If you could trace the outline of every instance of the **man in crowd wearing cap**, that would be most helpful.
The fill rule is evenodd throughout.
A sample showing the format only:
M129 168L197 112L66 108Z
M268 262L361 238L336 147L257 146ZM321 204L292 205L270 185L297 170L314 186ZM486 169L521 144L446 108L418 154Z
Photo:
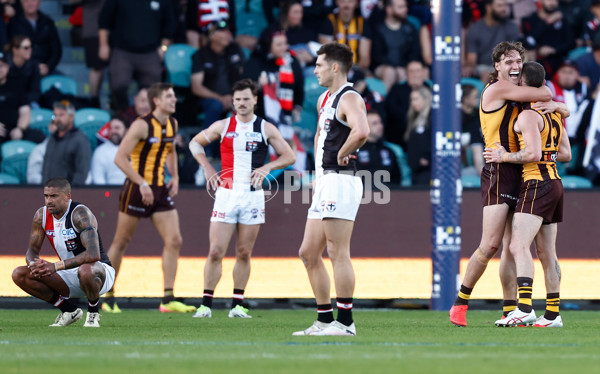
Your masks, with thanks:
M87 137L84 133L74 126L75 107L72 103L66 100L55 102L53 108L53 121L56 126L56 130L49 138L43 164L42 173L42 184L51 178L58 177L66 178L73 185L83 185L87 177L90 168L91 156L91 147Z
M224 118L224 114L232 109L232 97L231 88L236 81L240 80L244 61L244 55L240 47L234 41L227 21L221 20L207 26L208 45L204 48L199 49L192 57L193 62L191 80L191 91L198 99L198 105L204 114L204 122L206 127L220 119ZM214 157L213 150L209 147L207 151L207 157Z

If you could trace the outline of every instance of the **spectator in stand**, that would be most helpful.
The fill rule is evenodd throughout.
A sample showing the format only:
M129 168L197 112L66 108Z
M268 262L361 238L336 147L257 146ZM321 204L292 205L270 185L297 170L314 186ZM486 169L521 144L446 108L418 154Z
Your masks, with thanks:
M600 41L600 0L592 0L589 9L589 13L587 13L587 19L583 26L584 27L583 32L585 41L587 45L592 45L593 40Z
M359 43L363 33L363 26L364 22L363 18L358 11L358 0L336 0L337 8L335 11L328 16L333 28L333 37L338 43L348 45L354 53L353 61L356 65L359 59Z
M486 0L486 10L484 18L474 23L469 26L466 33L465 52L462 75L469 77L476 77L485 82L490 81L490 73L494 71L492 61L492 50L500 41L515 41L521 38L517 25L509 19L509 14L510 10L506 0Z
M23 10L20 0L0 0L0 18L3 18L4 20L8 20L19 14L22 14Z
M569 51L575 47L575 38L571 29L567 23L563 20L563 16L558 6L558 0L539 0L540 6L538 12L522 20L523 46L527 49L530 60L536 60L544 66L548 80L552 77Z
M8 38L7 34L6 25L4 21L3 17L0 17L0 50L4 49L2 47L8 43Z
M91 173L91 184L98 185L122 185L125 181L126 176L123 172L114 162L115 157L119 146L127 130L127 126L124 120L118 117L113 117L109 123L109 139L95 149L92 157L90 175Z
M214 23L207 27L207 34L209 42L207 46L197 51L192 57L191 91L198 99L198 105L204 114L204 120L205 128L218 120L223 118L226 113L232 109L232 97L231 88L236 81L240 80L245 60L242 50L233 40L227 21L223 20ZM217 148L209 146L207 156L214 158Z
M48 142L56 130L56 124L52 121L48 124L49 136L45 138L42 142L36 145L31 152L28 158L27 169L27 176L26 176L28 184L42 184L42 174L44 159L47 147Z
M583 1L579 0L561 0L559 3L559 9L563 15L563 19L571 30L574 37L576 46L579 47L585 45L589 39L586 35L586 22L594 18L594 16L592 7L588 7L590 0ZM600 5L600 0L591 0L592 6L596 3Z
M262 33L256 50L244 66L243 77L258 81L260 90L256 114L279 127L281 124L291 126L299 116L304 98L304 78L299 61L289 52L286 33L276 26L270 26ZM289 139L285 131L280 130L285 139Z
M360 170L368 170L371 174L371 179L372 183L384 181L381 179L376 179L380 176L374 174L378 171L382 171L386 172L385 179L389 179L387 182L391 184L399 185L401 181L401 173L399 164L394 152L384 144L383 135L384 126L380 115L376 110L367 111L367 119L369 126L370 132L366 143L359 149L357 157L357 168Z
M54 177L64 177L73 185L84 185L90 168L91 154L91 148L87 136L77 128L74 125L75 106L70 102L66 100L62 100L53 104L54 117L53 121L57 129L49 139L44 159L42 174L42 183Z
M29 126L31 115L31 111L26 96L25 92L20 82L8 79L10 68L8 56L6 53L0 51L0 145L5 141L21 139L33 141L37 143L43 141L44 135L41 131L30 129Z
M306 155L299 145L299 141L292 127L293 123L299 122L304 96L304 77L300 63L289 51L285 32L277 26L273 25L264 30L259 39L259 43L256 50L245 65L242 78L248 78L259 83L258 103L255 114L276 125L282 136L288 143L296 155L296 162L293 167L297 172L305 171Z
M545 83L552 91L554 101L565 103L570 112L570 116L564 120L567 135L568 135L573 157L570 163L569 174L581 174L583 151L585 147L586 136L589 125L591 107L590 103L591 97L591 93L587 84L580 81L579 73L576 64L571 60L565 60L561 65L552 80Z
M483 155L484 145L481 129L481 124L479 118L479 105L480 95L476 87L470 84L462 85L461 109L462 117L462 135L461 139L462 143L463 167L469 167L471 166L467 156L467 150L470 149L472 157L473 166L477 174L480 175L485 162Z
M8 79L15 81L24 88L26 95L26 99L30 106L37 107L41 92L40 84L41 78L38 64L31 59L32 51L32 44L30 39L23 35L16 35L11 39L10 46L11 54L9 58L10 69Z
M100 109L100 102L99 98L103 77L104 71L108 66L108 60L104 60L99 57L99 52L98 19L105 0L84 0L82 5L83 11L83 23L82 30L83 44L85 55L85 60L86 66L90 69L89 78L89 85L91 101L91 105Z
M62 56L62 47L57 30L52 19L43 13L39 11L41 0L21 0L23 13L12 18L8 25L8 37L11 38L17 35L26 35L31 41L33 46L32 59L38 62L39 66L39 70L42 77L55 73L56 68Z
M307 21L311 19L305 19L303 14L304 10L302 3L298 0L287 0L282 5L279 24L286 34L290 49L294 51L296 57L303 66L309 65L313 65L316 58L315 50L311 51L309 44L312 42L323 44L333 40L333 28L330 22L326 19L313 18L311 23Z
M421 52L419 32L412 23L408 21L408 8L406 0L385 0L385 17L383 22L370 23L370 27L365 29L364 36L361 40L360 54L362 61L358 63L362 69L371 68L375 75L383 81L388 92L394 83L406 79L406 66L410 60L421 60Z
M405 141L405 136L407 125L407 115L410 104L410 95L412 91L422 87L426 87L426 82L427 71L425 66L419 60L414 60L407 63L407 80L404 82L398 82L393 85L384 101L384 107L387 115L387 119L385 129L385 136L386 140L399 145L405 150L407 145Z
M197 49L204 47L207 41L206 34L209 25L222 20L227 21L230 26L231 35L236 35L236 13L235 0L187 0L186 15L186 29L187 43Z
M147 115L151 110L150 104L148 98L148 90L145 88L141 88L138 92L134 98L133 106L128 107L122 114L122 118L125 120L127 127L134 121L139 117Z
M581 81L586 83L592 93L592 98L595 99L600 88L600 36L596 39L592 41L592 51L581 56L575 61L578 68Z
M421 87L411 92L410 97L410 107L408 113L408 126L405 133L405 140L407 144L407 160L412 172L412 186L429 186L431 177L431 117L432 95L428 87Z
M140 88L146 88L155 82L161 81L162 65L162 59L175 33L176 20L170 0L154 0L149 2L145 0L130 0L126 1L112 0L105 0L99 19L99 57L103 60L110 60L110 87L112 94L112 106L118 113L126 110L129 105L128 90L134 76ZM111 42L109 46L109 35Z

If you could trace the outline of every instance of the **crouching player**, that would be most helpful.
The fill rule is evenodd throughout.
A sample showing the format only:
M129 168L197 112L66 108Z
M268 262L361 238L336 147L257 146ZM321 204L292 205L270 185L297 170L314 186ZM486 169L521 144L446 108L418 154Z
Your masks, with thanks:
M88 300L88 310L84 327L99 327L99 297L113 287L115 272L107 255L104 251L97 229L97 220L87 206L71 201L71 186L65 178L53 178L46 182L44 189L45 206L38 209L34 216L26 259L28 265L18 267L13 271L12 278L16 285L32 296L45 301L60 309L60 313L51 327L63 327L78 321L83 315L82 310L72 303L68 298L85 296ZM38 258L45 235L61 260L54 263Z

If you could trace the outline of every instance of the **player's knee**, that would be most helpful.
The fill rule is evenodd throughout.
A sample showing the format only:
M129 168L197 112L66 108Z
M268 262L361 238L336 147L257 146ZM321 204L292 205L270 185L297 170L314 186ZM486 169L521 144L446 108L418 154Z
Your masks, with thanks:
M78 277L80 281L80 283L85 283L93 281L95 277L91 264L82 264L78 269Z
M14 283L18 285L22 285L30 272L28 268L25 266L20 266L16 268L15 268L12 274L12 278Z
M484 248L478 247L475 252L475 256L480 262L484 264L488 264L491 258L495 257L494 256L497 252L498 248L492 247L491 247L486 250L482 249Z
M211 248L210 249L207 258L208 261L213 262L220 262L224 256L222 253L224 253L224 251L221 251L219 248L213 247Z
M238 260L242 261L247 262L250 260L251 254L251 250L249 247L245 246L241 246L239 247L238 247L236 252L237 254L236 256Z
M173 249L178 250L181 248L183 242L182 237L181 235L171 235L167 240L166 246Z

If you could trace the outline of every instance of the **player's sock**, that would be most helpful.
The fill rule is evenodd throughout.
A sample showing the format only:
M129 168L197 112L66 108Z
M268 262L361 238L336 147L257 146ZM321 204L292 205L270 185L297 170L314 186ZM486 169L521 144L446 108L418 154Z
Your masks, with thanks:
M164 295L162 299L162 304L166 304L170 302L175 300L175 299L172 287L171 289L164 289Z
M59 295L56 291L48 302L49 303L58 308L64 313L65 312L74 312L77 308L78 307L71 302L70 303L69 299Z
M468 304L473 288L469 288L463 285L461 285L460 290L456 299L454 303L454 305L468 305Z
M317 307L318 316L317 320L320 322L326 323L330 323L334 321L333 310L332 305L330 304L318 304Z
M213 297L214 295L214 290L212 290L204 289L203 295L203 299L202 304L203 305L209 308L212 308Z
M544 316L544 318L550 321L555 319L559 314L560 297L558 292L556 293L548 293L546 300L546 310Z
M99 310L99 298L95 300L88 300L88 312L91 313L97 313Z
M518 306L519 310L525 313L530 313L532 310L532 287L533 279L528 277L518 277L517 279L519 300L518 298Z
M503 303L503 317L506 317L509 313L517 308L517 301L515 300L504 300Z
M352 314L353 298L337 298L337 304L338 312L337 321L341 323L346 326L350 326L353 322Z
M233 292L232 303L231 307L232 309L236 307L237 305L241 305L244 299L244 290L242 289L234 289Z

